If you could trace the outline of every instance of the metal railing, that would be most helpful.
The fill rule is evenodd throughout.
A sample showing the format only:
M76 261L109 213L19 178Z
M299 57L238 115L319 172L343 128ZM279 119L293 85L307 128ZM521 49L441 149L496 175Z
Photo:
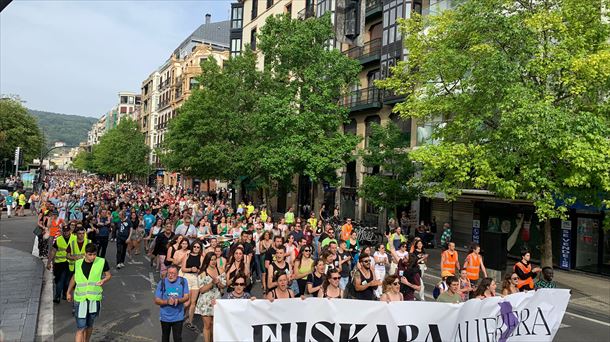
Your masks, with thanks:
M363 46L356 46L343 51L344 54L351 58L356 59L364 59L370 57L376 56L380 56L381 48L381 40L382 39L378 38L364 43Z
M302 10L297 13L297 18L303 20L311 17L315 17L316 13L315 12L315 7L312 3L311 5L307 6Z
M352 108L360 106L364 106L368 105L379 106L381 102L380 90L375 87L370 87L361 89L352 91L346 96L342 99L341 104L349 108Z

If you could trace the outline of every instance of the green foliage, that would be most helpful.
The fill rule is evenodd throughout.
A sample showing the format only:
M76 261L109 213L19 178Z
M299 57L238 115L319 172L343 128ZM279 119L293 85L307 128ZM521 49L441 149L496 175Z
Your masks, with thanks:
M256 70L256 56L250 51L246 51L243 55L224 62L222 69L212 57L202 63L202 75L198 78L201 88L194 90L192 94L179 110L179 115L169 122L169 128L165 138L166 153L159 152L162 161L169 169L176 170L205 179L214 178L232 180L245 173L252 164L247 159L253 156L247 151L253 142L254 130L251 118L260 94L266 88L262 86L262 74Z
M121 174L131 176L146 176L149 172L149 167L147 161L149 149L145 143L143 134L139 132L137 124L134 120L124 119L117 126L109 131L101 138L99 143L93 149L93 165L95 170L102 174L113 175Z
M204 178L214 178L234 180L246 175L251 183L267 189L275 182L284 182L297 173L308 175L313 179L322 178L344 165L358 142L358 138L343 134L339 129L347 117L347 110L336 101L348 84L354 82L360 65L334 50L327 49L327 42L333 35L329 16L316 20L293 20L286 16L269 17L258 35L260 52L264 55L265 70L256 70L256 55L248 49L244 54L225 62L222 70L213 59L202 63L202 74L199 80L202 88L195 91L179 111L179 115L170 122L164 145L167 152L162 154L162 161L168 168Z
M600 3L608 6L608 0L598 1L565 0L543 1L481 0L463 2L458 6L437 16L415 17L402 23L409 59L393 68L393 76L379 84L406 96L405 101L394 108L402 115L427 120L442 115L447 124L437 128L434 135L438 142L422 146L410 155L422 166L421 184L426 185L429 195L441 191L454 198L465 188L488 189L505 198L523 198L533 201L539 220L565 216L569 205L576 200L595 205L610 193L610 71L609 26L601 21Z
M5 159L13 160L16 147L19 146L24 154L24 163L31 163L33 159L40 158L40 152L42 145L42 136L35 118L30 115L25 107L17 100L3 97L0 101L0 161Z
M60 114L56 113L28 109L29 113L38 120L39 127L44 131L44 135L46 148L52 148L55 142L60 141L65 143L70 146L77 146L82 142L86 141L88 132L97 119L95 118L73 115Z
M398 207L407 205L417 198L419 191L413 184L413 178L415 169L407 151L410 146L410 141L404 137L398 126L394 122L390 122L384 127L376 124L372 125L372 132L368 142L368 147L360 152L365 167L374 169L378 172L364 176L363 183L359 189L359 196L363 197L366 201L379 208L387 208L392 212Z
M81 150L76 156L72 162L72 167L77 170L80 171L96 172L94 164L93 153L89 152L90 151Z

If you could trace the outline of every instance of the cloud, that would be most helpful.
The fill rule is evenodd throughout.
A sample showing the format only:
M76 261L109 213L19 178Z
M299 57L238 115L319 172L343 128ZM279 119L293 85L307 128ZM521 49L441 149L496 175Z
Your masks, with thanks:
M0 93L19 94L30 108L63 113L99 117L117 103L119 91L139 91L143 80L166 60L177 46L203 22L205 13L211 13L213 22L229 19L230 0L210 1L13 1L0 15Z

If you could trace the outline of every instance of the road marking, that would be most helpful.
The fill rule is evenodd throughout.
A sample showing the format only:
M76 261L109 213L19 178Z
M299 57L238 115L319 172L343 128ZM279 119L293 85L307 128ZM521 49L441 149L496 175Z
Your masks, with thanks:
M13 240L0 240L0 243L6 242L10 242Z
M54 309L52 301L53 295L53 273L45 268L44 273L42 294L40 300L38 323L36 334L36 336L41 338L42 341L52 341L54 334Z
M124 286L125 288L126 284L123 280L120 280L120 281L123 287Z
M137 300L135 294L131 293L128 295L134 300L132 301L137 302ZM131 318L133 318L132 316Z
M601 321L587 317L576 314L566 311L565 314L573 317L578 318L585 320L602 325L609 327L610 327L610 323L602 321Z
M564 328L569 328L572 326L562 323L561 322L559 329Z
M143 257L149 262L152 260L148 257L149 256L144 255Z
M127 264L134 264L139 265L144 263L142 262L132 261L128 261Z
M154 279L154 275L153 272L149 272L149 276L148 279L150 283L152 292L153 291L155 291L156 283Z

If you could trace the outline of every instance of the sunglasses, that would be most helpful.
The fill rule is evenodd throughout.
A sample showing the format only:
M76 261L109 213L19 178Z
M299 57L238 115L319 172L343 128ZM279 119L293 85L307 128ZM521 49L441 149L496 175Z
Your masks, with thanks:
M396 285L394 286L399 285L401 284L398 282L393 282L392 285Z
M202 247L198 246L194 246L191 248L195 249L195 248L199 249Z
M331 277L332 280L338 280L341 278L339 277Z
M245 283L243 282L238 282L234 283L234 286L245 286Z
M311 252L311 250L309 249L304 249L304 252Z

